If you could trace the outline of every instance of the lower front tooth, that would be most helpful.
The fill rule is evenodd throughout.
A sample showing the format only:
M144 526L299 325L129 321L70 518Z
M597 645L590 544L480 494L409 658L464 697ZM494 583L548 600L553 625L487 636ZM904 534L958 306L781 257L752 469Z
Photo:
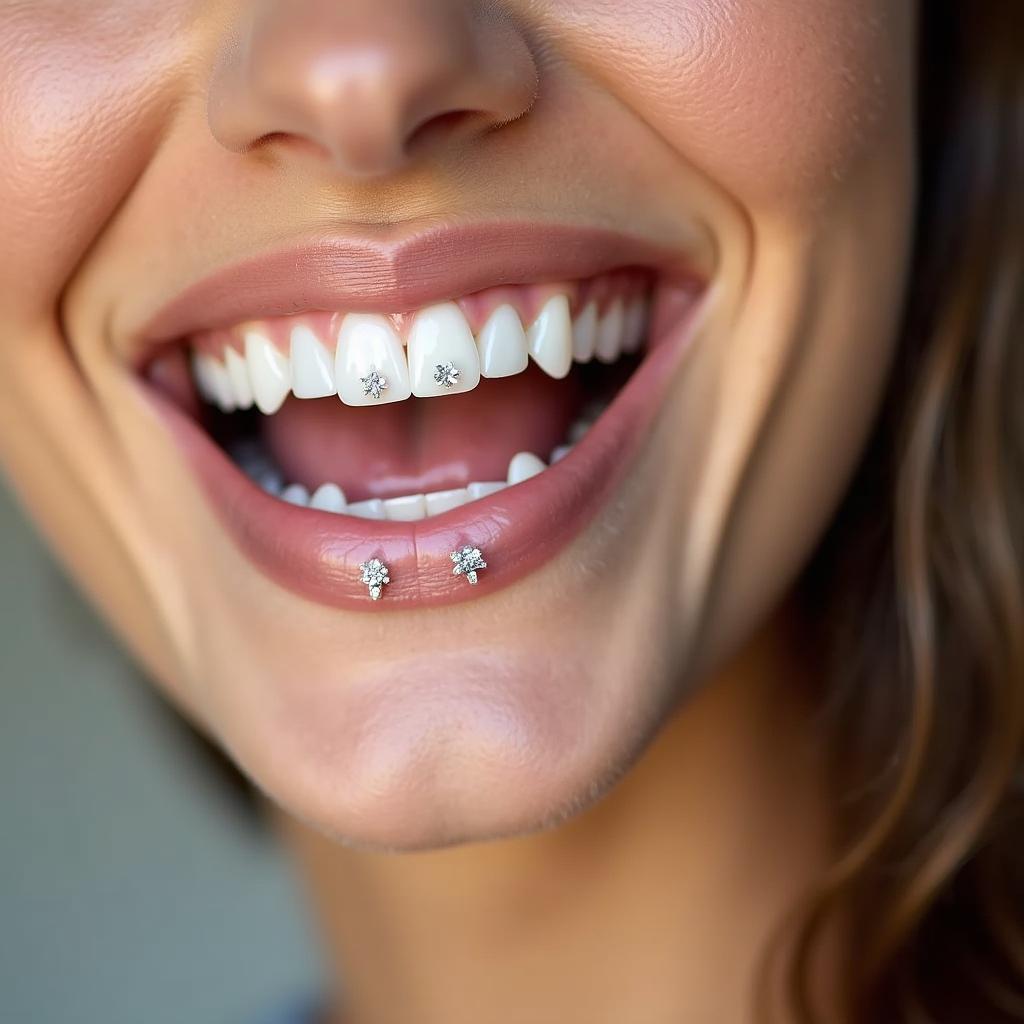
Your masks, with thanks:
M552 452L550 458L550 464L553 465L560 461L571 452L573 445L562 445L555 448Z
M467 488L461 488L425 494L426 510L428 516L434 516L458 507L470 500Z
M417 494L387 499L383 502L386 519L394 521L415 521L423 519L426 515L425 495Z
M310 498L309 491L303 486L299 484L292 484L285 488L280 495L281 500L297 506L304 507L308 505Z
M507 479L508 485L514 485L525 481L541 473L547 468L544 462L534 454L529 452L520 452L513 456L509 465Z
M386 519L383 499L369 499L362 501L348 504L346 510L347 514L365 519L382 520Z
M469 500L477 500L488 497L504 489L508 485L503 481L495 481L493 482L473 482L468 485L467 490L469 496Z
M343 513L347 507L344 493L335 483L325 483L316 490L309 502L310 508L335 513Z

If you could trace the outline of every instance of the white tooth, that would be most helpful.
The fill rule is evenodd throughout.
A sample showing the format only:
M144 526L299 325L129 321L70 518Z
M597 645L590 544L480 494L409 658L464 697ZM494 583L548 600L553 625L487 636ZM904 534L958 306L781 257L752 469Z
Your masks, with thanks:
M547 301L528 331L528 343L530 355L545 373L556 379L564 378L571 368L573 343L572 326L568 296L556 295Z
M215 372L212 366L213 358L207 354L192 350L191 356L192 374L200 395L209 402L217 401L218 391L215 379Z
M623 351L627 353L634 353L639 350L643 341L645 332L647 312L647 302L643 296L633 299L626 308L625 317L623 343Z
M438 515L460 506L470 500L467 488L449 490L425 494L426 512L428 516Z
M334 513L343 513L346 509L346 502L344 493L338 485L331 483L325 483L318 488L311 497L309 504L311 508Z
M550 458L550 464L553 465L560 461L571 452L573 445L562 445L555 448L552 452Z
M495 481L493 482L473 482L468 485L467 490L470 501L488 497L504 489L508 485L503 481Z
M576 362L585 363L590 361L593 357L596 343L598 320L596 302L590 301L576 319L573 326L573 358Z
M255 404L264 414L271 415L281 407L291 387L289 360L281 353L265 335L253 329L247 329L245 333L245 351Z
M508 484L512 485L526 481L544 471L547 467L543 461L533 453L527 452L520 452L513 456L509 465L507 479Z
M292 376L292 390L296 397L302 399L313 399L334 395L337 391L332 363L325 347L307 325L299 324L292 328L290 339L290 345Z
M303 485L297 484L292 484L285 488L280 495L281 500L297 506L306 507L309 503L310 497L309 492Z
M260 475L256 482L267 493L274 496L279 496L283 488L283 480L278 472L274 470L267 470Z
M207 382L206 386L212 391L212 400L223 412L231 412L237 408L233 388L225 366L217 358L210 356L202 356L204 372Z
M350 515L366 519L381 520L386 519L383 499L369 499L362 501L348 504L346 508L346 513Z
M408 356L412 393L418 397L433 397L470 391L478 385L480 378L480 360L475 341L464 314L455 303L448 302L423 309L415 317L410 328L408 342ZM435 380L436 368L452 363L458 373L457 382L450 388Z
M494 310L477 337L482 375L487 378L499 378L513 375L526 371L528 364L527 338L518 314L512 306L504 304Z
M414 521L423 519L426 515L425 495L421 494L402 496L384 500L384 510L386 518L393 521Z
M619 358L622 348L624 321L624 313L621 300L615 299L602 318L599 325L595 352L597 360L608 364L613 363Z
M583 420L579 420L571 425L568 434L568 441L573 445L579 443L586 435L592 425L589 421Z
M254 398L249 376L246 359L232 347L228 347L225 352L226 370L230 383L235 402L239 408L248 409L253 405Z
M371 406L407 400L411 394L407 361L400 339L390 320L382 315L352 313L345 316L338 337L335 366L335 375L339 399L348 406ZM387 386L378 399L366 393L362 380L374 371L386 380Z

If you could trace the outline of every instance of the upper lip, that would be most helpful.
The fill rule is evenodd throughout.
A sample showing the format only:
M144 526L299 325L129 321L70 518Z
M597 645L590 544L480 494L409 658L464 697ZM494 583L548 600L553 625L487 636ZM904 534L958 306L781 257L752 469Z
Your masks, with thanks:
M455 298L497 285L586 278L624 266L650 266L672 276L705 279L707 271L692 252L683 253L629 234L599 228L531 222L495 222L458 226L439 224L399 238L319 236L230 264L195 282L160 309L136 334L140 360L157 346L208 329L231 326L242 321L314 311L353 310L384 313L405 312L433 302Z

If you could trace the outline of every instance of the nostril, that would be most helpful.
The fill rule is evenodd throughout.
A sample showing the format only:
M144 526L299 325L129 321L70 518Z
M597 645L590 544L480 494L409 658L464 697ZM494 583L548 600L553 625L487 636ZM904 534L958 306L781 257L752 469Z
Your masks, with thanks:
M466 132L475 125L483 126L488 119L478 111L466 109L448 111L429 117L410 131L406 139L405 151L411 155L418 148L425 148L433 143L448 141Z

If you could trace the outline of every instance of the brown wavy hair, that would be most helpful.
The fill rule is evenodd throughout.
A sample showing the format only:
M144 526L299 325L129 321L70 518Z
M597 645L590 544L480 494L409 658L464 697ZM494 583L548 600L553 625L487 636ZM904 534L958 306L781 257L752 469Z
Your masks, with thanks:
M829 929L840 914L847 938L842 983L850 1020L891 1024L984 1024L1024 1020L1024 296L1024 4L1018 0L928 0L921 4L919 46L919 204L915 253L902 342L882 415L848 497L801 582L800 594L821 630L828 661L827 723L843 852L804 913L791 948L787 986L798 1020L819 1021L816 996Z

